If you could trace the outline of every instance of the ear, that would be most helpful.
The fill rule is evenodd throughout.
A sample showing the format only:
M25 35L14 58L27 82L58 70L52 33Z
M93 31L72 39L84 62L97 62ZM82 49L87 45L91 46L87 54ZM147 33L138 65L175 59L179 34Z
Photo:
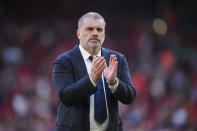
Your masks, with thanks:
M78 39L80 39L80 30L78 28L76 31Z

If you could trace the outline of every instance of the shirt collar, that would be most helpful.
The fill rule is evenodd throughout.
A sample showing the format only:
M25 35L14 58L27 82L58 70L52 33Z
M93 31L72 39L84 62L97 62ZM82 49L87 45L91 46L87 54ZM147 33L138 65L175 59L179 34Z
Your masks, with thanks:
M82 44L79 44L79 48L81 52L82 56L84 60L88 60L89 56L91 56L90 53L87 52L81 45ZM97 56L101 56L101 50L100 50Z

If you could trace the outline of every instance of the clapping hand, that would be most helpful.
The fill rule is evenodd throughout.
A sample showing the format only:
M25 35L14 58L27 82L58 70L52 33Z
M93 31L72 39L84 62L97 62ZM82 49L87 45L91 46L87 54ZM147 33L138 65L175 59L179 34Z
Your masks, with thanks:
M118 63L117 58L115 55L111 55L110 57L109 66L108 67L106 66L104 70L104 76L109 83L110 84L115 82L116 80L117 71L117 67Z
M102 74L102 71L103 73L105 66L106 68L106 62L104 58L105 57L100 56L99 57L95 57L93 58L92 65L90 71L90 76L93 82L96 83L97 83L97 81L101 78Z

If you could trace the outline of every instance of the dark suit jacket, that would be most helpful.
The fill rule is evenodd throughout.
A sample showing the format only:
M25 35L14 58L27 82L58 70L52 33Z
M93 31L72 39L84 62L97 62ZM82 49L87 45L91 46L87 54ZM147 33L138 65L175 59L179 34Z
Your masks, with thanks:
M89 97L97 91L97 87L95 88L91 82L83 58L79 49L78 43L74 48L62 54L56 59L54 63L53 74L53 80L59 96L59 100L57 112L57 118L55 128L56 131L90 131L89 119L90 99ZM112 94L109 88L106 89L110 95L107 96L109 115L109 120L108 131L122 131L122 121L119 113L118 106L118 100L125 104L130 104L135 98L136 92L132 85L129 71L125 56L117 52L103 48L102 49L102 54L106 60L108 66L111 53L112 54L116 54L118 62L117 77L119 79L119 83L116 91Z

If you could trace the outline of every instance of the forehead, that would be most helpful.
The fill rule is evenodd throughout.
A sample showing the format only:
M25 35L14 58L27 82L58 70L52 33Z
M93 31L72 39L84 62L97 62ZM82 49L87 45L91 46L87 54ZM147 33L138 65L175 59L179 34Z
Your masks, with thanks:
M98 28L96 27L104 28L105 26L105 22L101 19L96 19L89 17L88 17L84 19L82 23L82 27L89 27Z

